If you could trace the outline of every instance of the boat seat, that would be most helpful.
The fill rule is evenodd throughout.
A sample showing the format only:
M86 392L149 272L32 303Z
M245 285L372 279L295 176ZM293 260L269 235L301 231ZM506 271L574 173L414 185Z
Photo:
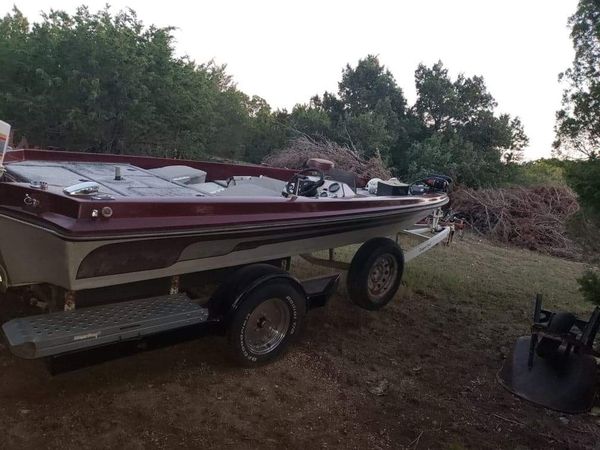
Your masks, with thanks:
M172 165L153 169L148 169L147 171L162 178L174 183L187 185L192 184L205 183L207 173L202 170L183 165Z
M230 188L234 186L246 186L250 185L257 186L274 191L279 195L285 189L286 182L281 180L265 176L235 176L227 180L227 187Z
M225 190L224 186L218 183L214 182L204 182L206 183L190 184L186 185L186 187L194 190L198 192L203 195L213 195L221 191Z
M281 191L278 192L268 188L262 186L251 184L237 184L239 185L232 186L215 193L214 196L236 196L249 197L258 196L281 197Z
M205 195L230 196L280 196L285 186L286 182L276 179L263 176L235 176L225 180L216 180L208 182L195 184L186 184L186 187L193 189Z

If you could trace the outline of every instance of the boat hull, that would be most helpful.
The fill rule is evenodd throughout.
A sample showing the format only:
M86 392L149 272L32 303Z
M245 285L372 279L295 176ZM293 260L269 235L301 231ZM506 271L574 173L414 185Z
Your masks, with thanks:
M447 194L439 192L417 196L376 196L338 186L336 191L322 191L318 198L281 194L280 185L295 176L296 171L271 167L127 156L28 150L19 150L6 154L6 175L0 185L0 288L48 284L71 290L92 289L234 266L287 257L308 252L362 242L374 237L391 235L413 224L448 202ZM186 184L162 173L152 172L170 167L204 173L206 183ZM218 181L227 196L193 190L188 186L216 185ZM99 195L85 195L73 189L83 183L95 183ZM276 188L266 189L266 183L275 184ZM245 183L250 177L256 185Z
M240 226L216 230L188 230L176 233L161 233L143 236L74 238L38 224L6 215L0 215L0 228L2 235L0 246L0 263L7 272L8 286L22 286L46 283L72 290L90 289L258 262L357 243L379 236L391 236L428 215L434 208L429 206L375 216L338 218L324 222L309 223L267 224L261 228Z

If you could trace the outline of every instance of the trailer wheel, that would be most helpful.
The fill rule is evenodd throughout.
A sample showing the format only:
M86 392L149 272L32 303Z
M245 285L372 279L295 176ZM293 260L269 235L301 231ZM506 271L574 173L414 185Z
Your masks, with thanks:
M306 301L304 295L297 290L293 285L283 279L274 279L259 286L249 293L234 315L230 323L228 335L231 349L234 357L237 361L246 366L254 366L271 361L283 353L292 339L298 334L306 312Z
M347 277L348 295L355 304L367 310L378 310L391 301L397 291L401 281L404 265L404 257L401 249L393 240L386 238L375 238L364 243L356 253L352 260Z

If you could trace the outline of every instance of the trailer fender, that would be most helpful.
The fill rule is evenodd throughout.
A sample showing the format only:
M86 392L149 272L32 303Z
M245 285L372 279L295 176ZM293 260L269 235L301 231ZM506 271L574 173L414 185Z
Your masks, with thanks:
M307 295L302 284L294 277L288 273L283 273L279 274L273 273L274 274L265 275L256 279L250 284L240 291L238 295L233 302L230 309L230 314L236 311L247 296L256 289L266 283L278 279L283 279L294 287L305 299Z
M234 274L218 287L209 300L208 306L211 318L217 320L222 321L225 326L249 294L259 287L271 281L280 279L284 280L296 289L300 294L306 298L308 296L302 284L297 279L287 272L279 268L269 264L253 264L242 268L233 273Z

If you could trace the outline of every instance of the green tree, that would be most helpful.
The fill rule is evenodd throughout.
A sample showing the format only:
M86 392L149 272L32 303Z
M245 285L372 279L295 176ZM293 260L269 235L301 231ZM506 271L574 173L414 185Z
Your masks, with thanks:
M415 175L427 170L448 171L465 183L478 185L501 178L504 166L518 160L522 148L527 141L520 121L507 115L497 116L494 111L496 105L481 77L451 79L441 62L431 67L419 66L416 73L418 99L413 108L408 108L403 92L388 69L372 54L343 69L337 92L313 97L308 103L296 105L291 111L273 111L263 99L249 96L238 90L224 67L210 62L202 64L174 55L172 29L144 25L132 10L113 13L109 8L93 13L81 6L74 14L50 10L39 23L32 24L15 8L0 21L0 117L13 125L17 142L22 136L35 146L99 152L133 153L192 158L210 156L259 162L275 149L284 147L288 140L303 134L317 139L325 138L353 148L368 159L378 152L399 176Z
M587 208L594 212L598 213L600 218L600 159L594 158L586 161L577 161L567 166L566 177L567 183L577 192L580 202Z
M580 0L575 14L570 17L571 35L575 51L575 57L571 67L560 75L560 79L568 84L563 95L563 108L557 112L557 116L555 149L560 153L570 154L576 152L589 156L595 155L600 141L600 110L598 106L600 99L600 67L597 63L600 59L600 3L595 0Z
M250 129L246 140L243 159L248 162L259 163L270 153L275 149L283 148L287 142L289 133L287 124L288 120L288 116L287 112L283 111L272 112L270 107L266 101L258 96L255 96L248 100L247 105L250 117Z
M424 140L414 143L410 148L408 154L409 163L407 175L410 180L422 178L433 173L440 173L451 176L456 182L473 187L480 187L488 185L491 180L499 180L501 177L499 165L485 158L486 155L476 150L472 142L466 141L457 134L449 134L435 133Z
M338 95L345 111L349 111L356 115L376 111L382 102L387 102L391 111L398 115L405 114L406 102L402 90L397 84L391 72L380 63L378 57L373 55L369 55L365 58L360 60L354 69L348 64L342 73L342 79L338 86Z
M575 152L588 157L583 159L566 166L565 171L567 181L577 193L582 206L596 224L600 226L600 162L597 149L600 142L600 110L598 106L600 99L600 35L600 3L594 0L580 0L575 14L570 17L569 22L575 53L575 58L571 67L560 76L567 84L563 97L563 107L557 114L555 149L560 153L569 155ZM583 297L600 305L600 278L597 272L589 270L579 281Z
M290 130L294 133L307 134L313 137L322 137L331 139L335 139L335 135L332 131L332 127L331 118L324 109L320 107L315 103L316 99L314 99L308 104L299 104L294 107L289 117L289 124Z
M446 171L453 174L459 181L472 186L479 186L500 182L507 174L506 165L520 160L523 148L529 142L519 118L511 118L508 114L495 115L496 102L488 90L482 77L466 77L461 74L453 81L441 61L430 67L420 64L415 73L417 97L413 110L424 126L426 134L425 138L412 145L409 153L410 167L409 173L414 173L419 164L414 161L431 161L428 166L435 165L438 171ZM417 152L430 153L421 155Z
M25 136L30 143L38 146L102 152L122 152L194 157L213 153L228 157L238 157L243 154L251 120L245 95L237 90L223 67L210 63L198 65L186 58L178 58L174 55L172 28L145 27L132 10L112 14L108 8L92 14L86 7L79 7L73 16L59 10L44 14L41 22L31 25L16 8L0 21L0 117L13 124L17 137Z
M291 118L298 130L313 136L323 136L359 151L364 157L371 157L378 151L389 163L398 160L398 145L404 143L407 118L406 101L402 91L390 71L381 64L376 56L368 55L354 67L347 65L342 72L342 78L338 85L337 95L326 91L322 97L314 96L309 105L298 106L292 113Z
M574 150L587 157L566 166L566 179L578 194L582 205L590 211L600 213L600 161L597 149L600 142L600 110L597 106L600 99L600 67L597 63L600 59L600 2L589 0L580 0L575 14L570 17L571 36L575 50L575 58L571 67L560 76L568 83L563 98L563 108L557 113L556 138L555 147L568 155Z

